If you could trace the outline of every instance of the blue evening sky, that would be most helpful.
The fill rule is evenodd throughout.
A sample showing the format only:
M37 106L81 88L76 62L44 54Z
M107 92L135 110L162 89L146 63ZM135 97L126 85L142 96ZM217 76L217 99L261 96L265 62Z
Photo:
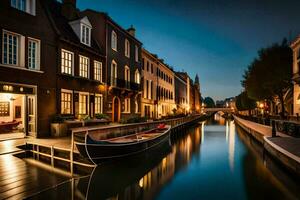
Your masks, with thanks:
M106 12L118 23L126 29L132 25L136 28L136 37L143 42L144 47L151 52L157 54L178 71L187 71L193 79L198 72L200 79L202 97L210 96L215 100L225 99L224 98L238 95L242 88L240 82L243 73L248 65L256 55L258 49L265 46L270 45L275 42L279 42L285 37L292 40L300 31L300 1L292 0L248 0L168 0L77 0L78 6L81 10L88 8L100 11Z

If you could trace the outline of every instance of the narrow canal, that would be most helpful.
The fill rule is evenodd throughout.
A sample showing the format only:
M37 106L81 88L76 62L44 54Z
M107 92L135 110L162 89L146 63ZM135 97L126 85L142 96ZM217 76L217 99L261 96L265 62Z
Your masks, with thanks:
M300 186L298 181L290 179L283 169L263 152L263 148L238 127L236 127L233 121L227 121L218 115L216 115L211 119L192 127L185 131L174 133L172 137L172 146L163 148L159 151L143 157L131 159L121 162L102 165L96 168L91 176L74 180L50 190L41 193L32 199L44 198L44 197L56 199L64 197L67 199L109 199L179 199L300 199Z

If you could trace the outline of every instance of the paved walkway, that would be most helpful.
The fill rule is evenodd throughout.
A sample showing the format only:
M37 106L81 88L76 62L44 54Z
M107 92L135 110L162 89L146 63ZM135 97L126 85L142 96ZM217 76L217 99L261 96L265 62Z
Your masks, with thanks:
M294 160L298 162L300 159L300 138L295 138L279 132L275 133L280 137L271 137L272 135L272 128L269 126L262 125L257 123L246 120L240 118L235 116L236 120L237 120L245 126L251 129L256 131L264 136L265 136L265 140L269 140L267 141L276 145L271 145L275 148L277 146L281 148L285 151L289 153ZM282 152L278 147L277 151L278 150Z

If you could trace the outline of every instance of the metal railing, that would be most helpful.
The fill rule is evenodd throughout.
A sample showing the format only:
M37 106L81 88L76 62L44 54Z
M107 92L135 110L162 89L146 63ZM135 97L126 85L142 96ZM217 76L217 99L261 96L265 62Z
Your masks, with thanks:
M132 90L140 90L141 88L140 84L134 82L128 81L124 79L112 77L110 79L110 85L116 87L120 88L124 88Z

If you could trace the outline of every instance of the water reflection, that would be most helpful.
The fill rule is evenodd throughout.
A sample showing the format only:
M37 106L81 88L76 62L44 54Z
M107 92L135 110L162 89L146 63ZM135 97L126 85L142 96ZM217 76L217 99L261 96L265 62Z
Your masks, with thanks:
M181 130L173 134L172 141L172 146L165 145L148 153L120 162L108 163L101 165L95 169L90 177L81 179L74 184L77 196L85 197L87 199L206 199L295 199L299 198L300 185L298 181L295 181L265 155L260 144L236 127L233 121L227 121L218 115L213 118L185 131Z

